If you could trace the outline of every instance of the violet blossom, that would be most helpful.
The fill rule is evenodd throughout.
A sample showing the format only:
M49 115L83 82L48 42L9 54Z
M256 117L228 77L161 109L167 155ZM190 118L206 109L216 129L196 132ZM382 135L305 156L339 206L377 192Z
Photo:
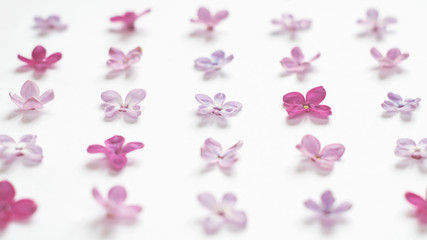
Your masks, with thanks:
M427 138L425 138L421 140L417 144L414 140L406 138L401 138L397 140L397 145L395 149L395 155L399 156L403 158L402 161L399 162L397 166L402 168L414 163L418 164L421 169L425 171L425 165L424 161L427 157Z
M320 57L320 53L318 53L308 61L305 61L304 55L299 47L294 47L291 51L292 58L287 57L283 58L280 62L283 68L290 72L300 73L304 73L308 72L311 68L311 64L312 62Z
M20 92L21 96L10 92L9 94L11 99L20 109L25 110L37 110L42 109L44 105L54 99L54 93L52 89L48 90L41 95L40 96L40 91L38 85L34 82L28 79L23 85Z
M114 70L125 70L129 68L133 65L140 61L142 54L142 49L141 47L137 47L126 54L124 54L124 52L119 49L111 47L109 50L109 54L111 58L107 62L107 66Z
M311 25L311 20L306 19L296 20L292 14L287 14L283 13L280 19L274 19L272 20L272 24L279 25L282 29L283 32L289 32L290 34L294 34L295 32L309 29Z
M222 68L233 60L234 56L232 55L225 57L225 53L221 50L218 50L211 54L211 58L203 57L198 58L194 61L195 65L195 67L197 70L205 72L204 77L208 78L212 77L218 73Z
M238 161L237 151L240 149L244 142L239 141L234 145L224 151L220 143L212 138L205 139L204 145L201 149L201 155L204 160L206 160L209 166L218 165L222 169L231 169L234 164Z
M119 93L113 90L104 91L101 95L101 99L106 103L103 104L105 115L106 120L113 119L118 113L123 113L127 116L135 120L141 115L141 112L139 104L141 102L145 99L146 95L146 91L143 89L133 89L127 95L124 102L122 98Z
M393 48L388 51L385 57L375 48L372 48L371 51L372 56L379 62L380 68L385 69L389 69L398 67L398 64L410 56L409 55L408 53L404 53L402 54L400 50L397 48Z
M134 31L135 29L135 21L139 18L148 13L151 12L151 9L148 9L142 12L143 13L138 14L132 11L127 12L122 15L118 16L111 17L110 20L112 22L122 22L123 24L123 28L128 31Z
M43 152L41 147L36 144L37 136L33 135L25 135L20 138L17 143L14 139L7 135L0 135L0 159L5 160L4 164L6 165L10 163L14 160L21 159L25 164L32 165L39 164L43 158Z
M199 115L211 115L219 117L230 117L236 114L241 111L242 107L242 103L235 101L231 101L225 102L226 96L224 93L218 93L214 95L214 99L204 94L195 94L196 101L200 103L198 110Z
M301 93L297 92L291 92L284 95L283 98L284 105L288 114L290 118L298 116L305 113L309 113L316 117L323 118L327 118L332 114L330 106L324 105L319 105L324 99L326 95L325 89L321 86L312 89L307 92L305 98Z
M408 98L403 100L401 96L397 94L390 92L387 95L387 96L389 100L385 100L381 105L382 108L386 111L386 115L391 115L400 112L401 116L405 118L410 118L412 114L413 111L418 107L419 103L421 100L420 98L412 99L413 98Z
M18 55L18 59L25 63L28 67L32 68L37 71L44 71L47 69L52 68L55 63L59 61L62 57L62 55L60 52L54 53L48 56L47 57L46 49L42 46L38 45L33 49L32 54L32 59L29 59L20 55Z
M49 31L62 31L66 29L67 29L67 25L63 24L61 21L60 17L56 15L51 15L45 19L41 17L36 17L34 18L35 24L34 28L40 29L42 34L45 33L47 33Z
M375 9L368 9L366 15L366 19L360 19L356 22L367 27L367 31L361 35L367 35L369 34L374 35L379 38L381 38L383 34L387 33L387 27L389 24L393 24L397 22L397 19L393 17L385 17L384 19L380 19L379 16L378 11Z
M407 192L405 195L405 197L408 202L416 207L415 216L420 222L420 223L427 224L427 200L416 194L411 192Z
M213 15L211 13L208 9L204 7L200 7L197 14L198 15L198 19L191 19L190 21L194 23L200 23L205 25L207 29L207 31L213 31L216 26L217 25L223 20L228 17L229 14L228 11L224 10L219 11Z

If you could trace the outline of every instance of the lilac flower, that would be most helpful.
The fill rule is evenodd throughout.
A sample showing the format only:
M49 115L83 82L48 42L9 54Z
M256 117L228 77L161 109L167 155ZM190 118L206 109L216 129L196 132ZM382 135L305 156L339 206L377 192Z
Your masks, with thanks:
M304 56L300 48L298 47L294 47L291 51L292 58L287 57L283 58L280 62L283 67L284 68L289 72L304 73L308 72L310 70L311 66L311 62L312 62L320 57L320 53L318 53L308 61L304 61Z
M239 102L235 101L224 102L226 97L224 93L217 93L213 100L208 96L204 94L197 94L195 97L200 104L198 108L198 113L201 115L213 115L219 117L230 117L236 114L241 111L243 105Z
M204 76L205 78L209 78L213 76L219 72L223 66L224 66L232 61L234 57L233 55L229 55L228 57L225 57L225 53L221 50L218 50L211 54L211 58L201 57L196 59L195 62L195 67L197 70L205 72Z
M368 18L364 19L360 19L357 21L359 24L366 25L368 29L367 30L363 35L366 35L371 34L376 36L379 38L381 38L383 34L387 32L387 27L389 24L393 24L397 22L396 18L392 17L387 17L383 19L379 19L379 15L377 10L375 9L368 9L366 14Z
M301 93L297 92L292 92L288 93L283 96L283 102L289 117L291 118L299 116L305 113L309 113L314 116L319 118L323 118L325 119L329 117L332 113L330 106L319 104L326 98L326 93L325 89L321 86L312 89L307 92L305 98Z
M416 194L411 192L407 192L405 195L406 200L410 203L416 207L415 216L421 223L426 224L427 222L427 200Z
M15 142L15 140L9 136L5 135L0 135L0 159L4 159L6 165L17 159L21 159L25 164L32 165L38 164L43 160L43 155L42 148L36 144L37 136L33 135L25 135L20 138L18 142Z
M237 151L240 149L243 144L242 140L236 143L236 144L224 151L220 143L215 140L211 138L205 139L204 145L201 149L201 154L202 158L206 160L209 166L217 165L218 164L221 169L231 169L235 162L238 161Z
M35 22L35 28L40 29L41 29L42 33L46 33L49 31L62 31L66 29L67 27L67 25L63 24L61 21L59 16L53 15L45 19L44 19L40 17L36 17L34 18Z
M246 213L242 211L235 209L235 205L237 201L237 199L235 195L231 193L228 193L223 196L222 202L217 202L214 196L208 193L198 194L198 199L201 204L211 212L211 215L204 220L203 225L206 233L211 234L216 232L224 225L228 225L235 228L241 229L246 227L247 221Z
M52 89L48 90L41 95L40 96L40 91L38 86L35 82L28 80L23 85L20 92L21 96L17 95L18 94L9 93L11 99L20 109L27 110L38 110L44 107L42 106L54 99L54 94Z
M137 47L126 54L122 51L116 48L111 47L109 51L109 54L111 58L107 62L107 66L114 70L124 70L129 68L134 64L135 64L140 61L142 54L142 49L141 47Z
M282 31L287 32L293 34L298 31L305 30L309 29L311 25L311 20L306 19L296 20L292 14L282 14L282 15L281 19L273 19L271 24L280 25L282 29Z
M95 153L101 153L105 154L110 166L114 170L119 171L125 167L127 163L127 159L126 154L135 150L143 148L144 144L141 142L130 142L124 145L125 139L121 136L115 135L105 141L105 147L101 145L95 144L96 145L91 145L87 148L87 152L92 154Z
M334 206L335 198L330 190L324 192L321 196L321 203L319 204L312 200L307 200L304 204L307 208L319 214L319 219L321 223L324 227L333 227L339 220L340 214L341 214L349 210L353 206L348 202L344 202L337 206Z
M379 62L380 66L380 68L393 68L397 67L398 64L410 56L409 55L408 53L404 53L402 54L400 50L397 48L393 48L388 51L385 57L375 48L372 48L371 51L372 56Z
M133 119L137 119L141 114L139 103L145 99L146 95L146 91L143 89L132 89L127 95L124 102L120 94L113 90L106 91L101 94L101 99L105 102L104 106L105 118L108 119L112 119L119 113L123 113Z
M33 50L32 55L32 59L29 59L20 55L18 55L18 59L27 64L27 66L32 68L37 71L42 71L42 72L49 68L52 68L55 63L59 61L62 57L62 55L60 52L54 53L48 56L46 56L46 50L43 46L37 45Z
M400 112L403 117L409 117L412 115L412 111L414 111L418 106L421 99L419 98L414 99L408 98L404 100L402 98L400 95L390 92L387 95L389 100L385 100L384 103L381 104L382 108L386 111L386 114L394 114Z
M111 17L110 20L112 22L122 22L125 30L130 31L134 31L135 29L135 21L139 18L148 13L151 12L151 9L148 9L142 12L143 13L138 14L134 12L127 12L122 15L118 16Z
M421 170L426 170L424 161L427 157L427 138L420 140L417 145L412 139L402 138L398 139L396 148L395 149L395 155L399 156L403 158L398 164L397 167L402 168L406 167L414 163L419 166Z
M200 23L206 25L207 30L209 31L213 31L216 25L220 23L223 20L228 17L229 14L228 11L224 10L218 12L212 16L210 11L206 8L205 7L201 7L201 9L200 7L197 14L199 18L195 19L191 19L190 21L194 23Z
M106 212L106 217L119 220L134 220L137 216L142 210L142 207L137 205L125 205L125 201L127 197L127 193L124 187L120 186L115 186L109 190L108 194L108 198L104 199L99 192L97 188L93 188L92 193L95 199L101 206L105 208Z

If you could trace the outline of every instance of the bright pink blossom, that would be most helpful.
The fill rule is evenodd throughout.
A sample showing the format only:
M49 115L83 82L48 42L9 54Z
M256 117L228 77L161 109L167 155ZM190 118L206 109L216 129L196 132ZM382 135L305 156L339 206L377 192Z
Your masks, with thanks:
M40 91L38 85L34 82L28 79L23 85L20 92L21 96L13 93L9 93L11 99L20 109L27 110L37 110L43 108L43 105L49 102L54 99L54 93L52 89L48 90L41 95L40 96Z
M215 140L211 138L205 139L204 145L201 149L201 155L204 160L206 160L209 166L216 165L218 164L220 168L225 169L230 169L238 159L237 152L243 144L242 140L236 143L236 144L229 148L224 151L220 143Z
M418 195L411 192L407 192L405 195L406 200L410 203L416 207L415 217L417 217L420 222L425 224L426 222L427 224L427 199L425 199Z
M339 161L345 151L344 145L337 143L327 145L321 150L321 145L318 139L311 135L305 135L302 139L300 144L296 146L297 149L320 170L331 171L333 170L335 161Z
M139 14L138 14L134 12L127 12L120 16L115 16L110 18L110 21L113 22L122 22L124 25L124 29L125 29L129 31L134 31L135 29L135 21L140 17L152 11L150 10L152 9L148 9L143 12Z
M43 154L41 146L36 145L37 136L33 135L25 135L20 138L18 142L9 136L5 135L0 135L0 159L4 160L6 164L16 159L21 159L26 164L32 165L37 164L41 162L43 158Z
M229 63L233 60L234 56L230 55L226 57L224 51L220 50L218 50L211 54L211 58L203 57L197 58L195 61L195 67L197 70L205 72L204 76L205 78L209 78L213 76L219 72L223 66L227 65Z
M387 27L389 24L393 24L397 22L396 18L392 17L387 17L383 19L380 19L379 16L378 11L375 9L368 9L366 14L368 18L364 19L360 19L357 21L359 24L366 25L367 27L367 31L362 35L372 34L380 38L383 34L387 32Z
M228 193L223 196L222 202L218 202L212 194L207 193L203 193L198 195L198 199L201 204L211 212L211 215L204 219L203 225L206 233L211 234L216 232L224 225L228 225L235 228L241 229L246 227L247 223L247 217L245 212L240 210L236 210L235 207L237 200L236 196L232 193Z
M326 118L332 114L330 106L324 105L319 105L324 99L326 95L325 89L321 86L313 88L306 93L306 99L302 94L298 92L291 92L284 95L283 98L284 105L289 116L289 117L293 117L298 116L304 113L309 113L317 117L322 118Z
M318 53L308 61L304 61L304 56L300 48L298 47L294 47L291 51L292 58L287 57L283 58L280 62L283 67L284 68L289 72L305 73L306 72L311 69L311 62L312 62L320 57L320 53Z
M133 119L137 119L141 114L139 103L145 99L146 95L146 91L143 89L132 89L127 95L124 102L120 94L113 90L106 91L101 94L101 99L105 102L104 106L105 118L110 119L114 118L118 113L123 113L132 118Z
M134 64L135 64L140 61L142 54L142 49L141 47L137 47L126 54L122 51L116 48L111 47L109 51L109 54L111 58L107 62L107 66L114 70L124 70L129 68Z
M191 19L190 21L194 23L200 23L206 25L208 31L210 31L214 30L215 26L221 22L223 20L228 17L229 13L228 11L224 10L222 10L218 12L212 16L211 12L206 8L205 7L201 7L201 9L200 7L197 14L199 18L195 19Z
M120 186L115 186L108 191L108 197L105 199L102 197L97 188L93 188L92 193L95 199L99 204L105 208L107 218L110 218L120 220L132 220L136 218L138 214L142 211L142 207L137 205L127 205L124 203L127 197L127 193L124 187Z
M292 14L282 14L282 15L281 19L274 19L272 20L272 24L280 25L285 32L295 33L297 31L305 30L310 28L311 24L311 20L306 19L296 20Z
M389 100L385 100L381 105L381 106L386 112L387 113L392 114L400 112L403 117L409 117L411 116L413 111L418 107L421 100L420 98L412 99L413 98L408 98L403 100L402 97L398 94L394 94L396 93L388 92L387 96Z
M375 48L372 48L371 51L372 56L378 61L381 68L393 68L397 67L398 64L410 56L409 55L408 53L404 53L402 54L400 50L397 48L393 48L388 51L385 57Z
M35 28L40 29L41 29L42 33L46 33L46 32L54 30L55 31L62 31L66 29L67 27L67 25L63 24L61 21L59 16L53 15L45 19L40 17L36 17L34 18L35 22Z
M38 71L43 71L51 67L62 58L62 54L60 52L54 53L48 56L47 57L46 50L43 46L37 45L34 49L32 53L32 59L29 59L24 57L20 55L18 55L18 59L26 63L29 67L33 68Z
M90 145L87 149L87 153L103 153L106 157L109 162L110 167L114 170L118 171L125 167L127 163L127 159L126 154L135 150L143 148L144 144L141 142L130 142L124 145L125 139L121 136L115 135L105 141L105 147L101 145Z
M197 94L195 97L200 104L198 108L198 113L202 115L212 115L220 117L230 117L236 114L241 111L243 105L239 102L235 101L224 102L226 97L224 93L217 93L212 101L212 98L204 94Z
M8 224L10 222L15 220L20 221L25 220L32 216L37 209L37 205L33 200L29 199L25 199L15 200L15 190L12 184L8 181L0 181L0 229L5 228Z

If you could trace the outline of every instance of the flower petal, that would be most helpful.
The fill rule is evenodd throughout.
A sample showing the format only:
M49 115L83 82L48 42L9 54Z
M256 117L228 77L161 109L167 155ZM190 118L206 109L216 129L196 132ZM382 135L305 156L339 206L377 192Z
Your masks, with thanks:
M391 60L393 61L394 60L400 56L401 55L401 51L397 48L393 48L391 49L390 49L387 53L386 57Z
M115 103L119 105L123 105L123 101L121 95L117 92L113 90L109 90L101 93L101 98L104 102L111 103Z
M410 203L415 206L419 207L423 207L427 205L426 200L425 200L420 196L416 194L409 192L408 191L405 195L405 197L409 203Z
M108 200L113 202L117 204L121 204L126 201L127 195L125 188L121 186L114 186L113 189L112 187L108 193Z
M138 47L130 51L127 55L127 61L128 65L132 65L140 61L142 54L142 48L140 47Z
M144 144L141 142L130 142L126 144L122 147L122 152L125 154L130 153L128 152L134 151L138 149L140 149L144 147Z
M34 97L38 98L40 95L40 93L38 85L34 82L30 80L27 80L23 85L21 88L21 96L25 99L29 99L33 97Z
M304 202L304 205L309 209L313 211L318 212L321 210L319 205L315 202L312 200L308 200Z
M222 200L222 204L226 205L228 207L234 207L234 205L235 205L237 201L237 197L232 193L228 193L224 195Z
M87 152L90 153L108 153L108 149L101 145L94 144L96 145L91 145L87 148Z
M212 21L216 24L228 17L229 13L228 11L224 10L217 12L213 17Z
M295 68L298 67L298 63L293 59L288 57L284 57L286 58L283 58L280 62L283 68L284 68L291 71Z
M218 93L216 94L215 94L214 98L214 102L216 106L222 106L226 98L225 94L223 93Z
M37 62L41 62L46 56L46 49L42 46L39 45L37 46L33 49L32 55L32 59Z
M129 206L125 206L120 208L119 213L120 217L126 219L132 219L136 218L138 214L142 211L142 207L135 205L131 205Z
M18 55L18 59L22 61L23 62L27 63L28 65L33 66L34 62L33 60L26 58L20 55Z
M304 56L300 48L299 47L295 47L291 50L291 54L294 60L299 64L303 62L304 60Z
M58 52L58 53L51 54L50 56L46 58L45 62L49 64L53 64L60 60L62 58L62 54Z
M212 211L215 211L218 205L217 201L216 200L212 194L208 193L203 193L198 195L198 200L202 206L203 205L206 208Z
M305 135L302 139L300 144L297 145L297 149L301 152L308 157L310 157L317 156L320 151L321 145L318 139L311 135Z
M23 105L23 109L28 110L35 110L43 108L43 104L37 99L33 97L28 99L27 99L25 103Z
M332 210L332 213L337 214L339 214L349 210L352 208L352 204L351 204L348 202L344 202L339 205L339 206Z
M332 112L330 107L326 105L315 105L317 106L312 106L310 109L312 116L314 116L320 118L328 118L328 116L332 115Z
M7 203L12 202L15 196L15 190L12 184L8 181L0 181L0 202L5 202Z
M222 109L223 114L224 116L224 112L226 116L230 116L242 110L242 104L240 102L234 101L229 101L222 105L223 111Z
M7 135L0 135L0 145L8 144L13 143L15 143L15 140L11 137Z
M369 19L373 19L374 20L378 19L378 11L375 9L368 9L367 12L367 16Z
M114 59L120 61L124 61L126 57L124 53L119 49L112 47L109 50L109 56Z
M334 161L332 161L325 159L320 158L315 161L315 165L319 170L324 171L328 171L328 172L333 170L334 166Z
M39 101L43 104L45 104L53 100L54 98L54 93L52 89L45 91L39 98Z
M297 92L292 92L285 94L283 97L283 101L285 106L296 105L304 105L306 102L304 97L301 93Z
M210 11L206 8L205 7L201 7L200 9L199 7L198 14L197 12L198 16L198 17L202 22L207 23L211 20L211 15Z
M344 145L340 144L329 144L324 147L320 153L321 158L323 158L330 161L337 161L341 158L344 153L345 149Z
M383 55L375 48L371 48L371 55L377 60L381 60L383 57Z
M132 89L127 95L125 99L125 104L129 106L132 106L138 104L145 99L146 95L146 91L143 89Z
M200 104L208 106L210 105L213 105L213 100L208 96L204 94L197 94L195 95L196 101L198 101Z
M324 99L326 96L326 92L322 85L318 87L316 87L308 91L306 95L306 101L308 104L312 104L317 105L321 103Z
M332 207L335 201L335 199L331 191L327 190L321 196L322 206L323 206L325 210L330 210Z
M225 54L224 51L220 50L219 50L215 51L215 52L211 54L212 59L216 62L218 62L220 60L225 58Z
M246 227L247 221L247 217L245 212L241 211L233 211L226 216L227 222L238 228L242 228Z
M21 220L27 219L28 218L37 210L37 206L36 204L33 200L29 199L23 199L16 201L12 206L12 212L14 219Z
M406 138L401 138L397 140L397 144L400 146L407 148L416 147L417 144L416 144L414 140Z
M105 141L105 144L108 149L116 151L117 150L121 149L125 141L124 137L117 135L114 136L110 138Z
M212 234L218 231L221 226L222 226L223 222L222 218L217 217L215 216L211 216L213 217L208 217L204 219L203 223L204 229L207 234Z
M92 194L95 199L100 205L105 206L105 204L106 204L104 199L102 197L97 188L93 188L92 190Z

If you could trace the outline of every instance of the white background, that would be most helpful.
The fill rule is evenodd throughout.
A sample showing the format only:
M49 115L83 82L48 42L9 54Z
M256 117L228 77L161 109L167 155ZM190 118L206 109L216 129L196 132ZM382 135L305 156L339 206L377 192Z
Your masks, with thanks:
M39 135L38 144L43 147L45 158L37 167L26 167L18 161L0 176L12 182L17 190L17 198L31 197L38 203L39 209L27 224L11 223L0 237L7 240L76 239L149 239L156 240L179 239L314 239L425 239L427 234L409 214L413 208L404 200L404 193L409 190L421 194L425 192L427 177L415 166L398 170L395 165L400 159L394 155L395 141L403 136L417 140L426 137L427 111L425 107L426 91L427 36L422 25L427 7L423 0L400 1L284 0L249 1L209 0L159 1L102 1L15 0L0 2L0 29L2 34L0 42L0 133L17 138L27 133ZM238 196L238 208L247 211L249 221L246 230L232 233L226 229L211 237L205 235L200 222L208 213L196 200L197 194L207 191L219 197L230 190ZM91 187L98 186L103 195L115 184L123 184L129 192L128 203L140 204L145 208L133 226L117 225L107 234L102 233L103 224L97 224L105 212L91 196ZM332 108L333 114L326 125L319 125L308 120L296 125L288 124L281 96L291 91L305 92L322 84L328 93L324 103ZM87 145L100 143L115 134L123 135L128 141L142 141L146 147L129 155L137 162L117 175L111 174L105 169L91 170L85 165L98 156L86 154ZM338 142L346 145L346 152L331 174L325 177L312 171L302 172L296 171L302 156L294 147L306 133L319 138L323 145ZM124 94L134 88L145 88L148 96L142 103L143 114L137 123L131 124L119 119L112 122L103 121L100 92L112 89ZM355 207L345 214L346 223L338 225L331 233L325 233L318 223L306 224L312 213L303 207L303 202L309 198L317 200L325 189L332 189L338 201L350 200ZM242 112L230 119L228 128L220 128L214 125L198 127L196 92L212 95L220 91L226 93L227 99L243 102ZM9 100L8 91L19 92L21 85L28 79L36 80L42 91L53 88L56 95L54 101L46 105L41 117L29 122L22 121L22 116L10 116L17 107ZM218 169L202 174L204 163L199 154L199 149L207 137L213 137L227 147L240 140L244 142L234 174L228 177ZM15 71L21 64L15 56L19 53L27 57L38 43L44 45L50 53L62 51L63 59L41 79L34 79L31 72L19 73ZM142 60L135 67L135 73L129 78L106 79L108 50L111 45L127 51L140 45L144 50ZM394 31L381 40L356 37L364 28L356 24L370 6L378 8L382 17L395 16L399 22L389 27ZM403 72L382 80L374 69L377 64L368 51L374 45L383 53L393 46L411 54L402 64ZM308 59L319 51L323 54L314 64L316 69L301 81L295 75L281 77L283 70L278 62L298 44ZM422 101L412 120L406 123L398 116L383 118L381 104L390 90L407 97L421 97ZM192 32L203 27L189 22L201 5L214 10L228 9L231 16L219 25L212 40L190 36ZM225 77L203 81L202 73L194 70L193 62L197 57L206 56L218 49L234 54L235 60L224 68ZM292 39L285 35L275 36L270 33L278 29L269 22L284 12L292 13L298 18L313 19L312 28ZM109 22L109 18L129 10L140 12L151 7L153 12L137 21L137 32L127 37L108 31L120 26ZM58 13L70 27L64 32L40 36L33 27L33 16L45 16Z

